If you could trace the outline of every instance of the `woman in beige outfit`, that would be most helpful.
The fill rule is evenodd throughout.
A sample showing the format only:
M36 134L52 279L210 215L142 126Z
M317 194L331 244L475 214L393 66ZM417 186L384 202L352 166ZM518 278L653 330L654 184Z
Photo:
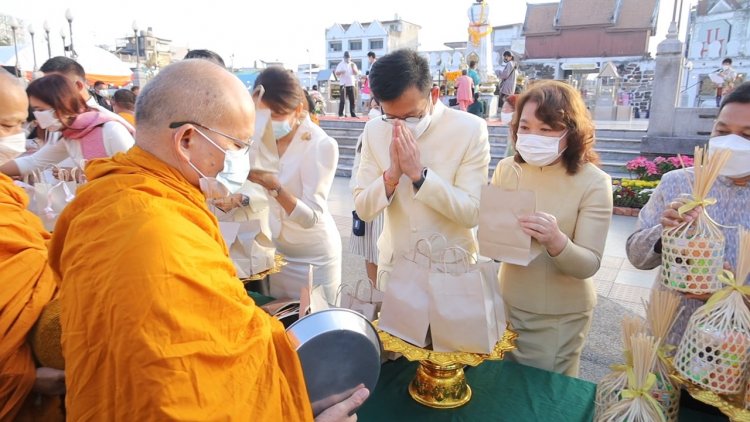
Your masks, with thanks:
M558 82L538 83L519 98L516 113L511 123L511 139L517 152L498 163L491 184L509 189L532 190L536 196L536 212L519 217L518 221L523 231L532 237L532 252L539 255L526 267L503 262L499 276L509 320L519 335L516 349L509 357L516 362L577 377L585 337L589 330L596 297L592 276L599 270L612 211L611 178L596 166L599 157L594 151L594 128L580 95L568 85Z

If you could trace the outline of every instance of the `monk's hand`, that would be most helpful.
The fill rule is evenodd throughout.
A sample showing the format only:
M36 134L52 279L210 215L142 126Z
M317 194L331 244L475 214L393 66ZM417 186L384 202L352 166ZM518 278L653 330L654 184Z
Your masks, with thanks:
M315 418L315 422L355 422L357 419L355 412L365 401L369 396L370 393L368 389L364 388L358 388L351 396L335 405L332 406L324 411Z
M675 227L685 222L690 222L695 220L698 216L702 209L701 207L697 207L681 215L679 213L678 209L688 201L681 198L670 203L668 207L663 212L661 218L661 225L666 228L669 227Z
M61 395L65 393L65 378L64 371L47 367L40 367L36 369L36 377L33 388L33 391L46 395L52 396L57 395Z
M519 217L518 221L524 233L529 235L540 243L546 249L550 256L556 256L560 254L567 244L568 238L559 228L555 216L544 212L536 212L525 216Z
M420 152L413 134L399 119L394 124L399 134L397 146L397 150L400 169L414 182L421 180L422 172L424 167L421 162Z
M260 170L251 170L248 179L252 182L260 185L269 190L278 188L280 185L277 174L272 172Z

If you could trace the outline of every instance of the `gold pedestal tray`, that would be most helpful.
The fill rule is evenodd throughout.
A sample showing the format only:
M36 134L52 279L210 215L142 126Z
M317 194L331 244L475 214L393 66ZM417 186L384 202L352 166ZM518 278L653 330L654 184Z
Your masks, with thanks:
M378 330L378 334L385 350L402 354L408 361L420 361L414 378L410 384L408 389L412 398L419 403L429 407L440 409L456 408L466 404L471 398L472 392L467 383L463 368L467 365L476 366L487 360L502 360L505 353L515 348L514 341L518 335L508 327L502 339L497 342L493 351L488 354L482 354L463 352L437 352L415 346L382 330Z
M275 274L280 272L283 266L287 264L283 256L279 254L275 254L274 261L274 267L267 270L258 273L246 278L242 278L241 281L245 283L253 281L258 281L262 280L269 275Z
M743 399L739 394L736 396L727 396L718 394L699 386L676 373L671 376L680 383L694 399L710 406L715 407L728 417L733 422L750 422L750 411L743 408Z

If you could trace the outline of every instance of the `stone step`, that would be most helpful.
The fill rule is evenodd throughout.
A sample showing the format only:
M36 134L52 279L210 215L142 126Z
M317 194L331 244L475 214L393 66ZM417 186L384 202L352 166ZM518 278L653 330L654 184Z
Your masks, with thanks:
M596 152L598 152L602 160L602 161L615 162L620 162L624 163L640 156L640 151L626 150L603 148L595 148Z

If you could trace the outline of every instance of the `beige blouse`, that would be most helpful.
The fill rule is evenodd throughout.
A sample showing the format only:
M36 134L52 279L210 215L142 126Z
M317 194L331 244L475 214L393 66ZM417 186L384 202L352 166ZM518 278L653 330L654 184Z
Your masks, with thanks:
M535 191L536 197L536 211L554 215L562 232L570 238L563 251L557 257L551 257L536 240L532 240L532 248L542 252L526 267L505 263L500 266L500 280L503 297L507 304L528 312L550 315L559 315L586 311L592 309L597 302L592 276L599 270L612 213L612 189L610 176L592 164L586 164L574 175L567 174L563 164L559 163L544 167L538 167L522 163L518 189ZM516 173L511 169L513 157L507 157L498 164L491 183L506 189L515 189L517 181Z

